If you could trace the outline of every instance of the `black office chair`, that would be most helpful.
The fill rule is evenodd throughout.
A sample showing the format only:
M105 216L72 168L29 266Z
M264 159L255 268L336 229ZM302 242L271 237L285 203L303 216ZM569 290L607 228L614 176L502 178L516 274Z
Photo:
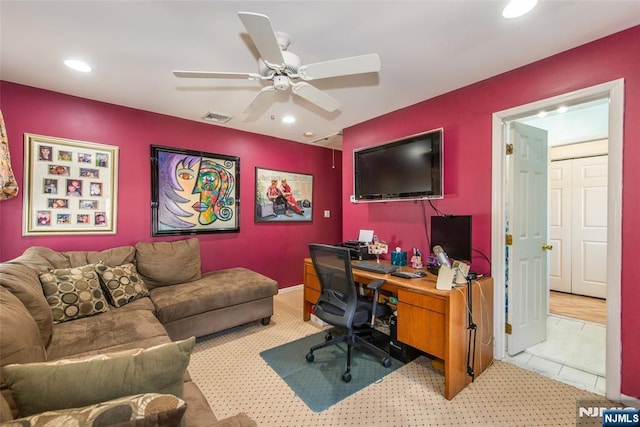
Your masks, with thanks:
M374 326L375 318L385 313L386 305L377 305L379 292L385 281L381 279L375 280L368 284L366 288L375 291L372 300L358 294L357 286L354 280L351 268L350 252L348 248L317 244L310 244L309 249L316 273L319 279L321 294L314 308L314 314L322 320L335 327L345 330L345 334L335 337L329 331L325 337L325 342L312 347L306 357L307 362L314 362L314 351L343 342L347 342L347 365L342 377L343 381L347 382L351 381L351 358L352 346L357 342L373 353L379 354L383 356L382 364L386 367L391 367L391 359L388 353L377 347L371 342L360 334L361 330Z

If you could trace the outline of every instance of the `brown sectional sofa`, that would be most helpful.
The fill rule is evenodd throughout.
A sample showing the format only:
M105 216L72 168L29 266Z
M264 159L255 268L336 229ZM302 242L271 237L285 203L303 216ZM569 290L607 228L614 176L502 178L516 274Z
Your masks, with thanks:
M258 320L267 325L273 312L273 297L279 290L274 280L245 268L233 268L201 274L199 242L196 238L171 242L145 243L99 251L58 252L44 247L30 247L20 257L0 264L0 366L64 360L141 348L145 349L194 336L199 337L242 324ZM103 292L110 304L104 304L99 298L91 300L91 305L85 303L57 306L60 293L48 294L47 273L66 279L69 270L76 274L78 267L90 272L94 266L99 266L109 274L121 272L121 267L133 264L138 275L123 275L128 284L136 284L122 295L110 290ZM186 425L199 427L212 425L247 426L256 424L247 415L241 414L218 421L197 385L190 379L187 370L185 376L183 398L186 403ZM0 376L4 401L0 400L0 421L7 421L20 416L12 391L5 386L5 378ZM110 275L100 276L103 289ZM144 287L137 283L132 279L143 279Z

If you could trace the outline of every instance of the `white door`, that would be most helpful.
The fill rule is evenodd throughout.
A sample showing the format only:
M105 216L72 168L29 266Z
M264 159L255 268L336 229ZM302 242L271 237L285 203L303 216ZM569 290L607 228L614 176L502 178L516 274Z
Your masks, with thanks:
M572 160L552 161L549 167L549 207L550 211L549 218L549 240L554 249L549 252L549 264L550 290L571 293L572 289L571 253L572 249L572 175Z
M572 292L578 294L601 298L606 298L607 274L607 201L608 167L608 155L588 158L577 159L573 160L573 173L572 232L573 236L572 259Z
M508 203L507 210L509 234L512 235L512 244L508 249L508 265L507 292L508 306L507 321L511 326L511 333L507 337L507 352L512 356L546 339L546 321L548 309L548 295L547 252L544 248L547 243L547 172L548 162L547 131L519 123L511 122L509 132L509 139L513 145L513 154L508 156Z

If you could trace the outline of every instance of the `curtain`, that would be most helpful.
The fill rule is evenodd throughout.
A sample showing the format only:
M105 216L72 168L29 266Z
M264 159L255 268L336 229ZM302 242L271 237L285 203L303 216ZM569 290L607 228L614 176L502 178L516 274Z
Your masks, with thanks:
M1 138L0 151L0 200L5 200L17 196L18 192L18 187L11 166L11 164L8 143L8 139L3 117L1 110L0 113L0 134Z

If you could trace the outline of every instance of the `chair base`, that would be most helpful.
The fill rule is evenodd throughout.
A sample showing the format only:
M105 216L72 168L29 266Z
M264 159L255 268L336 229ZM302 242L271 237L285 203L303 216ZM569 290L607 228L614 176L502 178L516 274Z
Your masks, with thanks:
M342 375L342 380L348 383L351 379L351 354L353 345L357 343L372 353L380 355L383 359L381 363L385 367L390 367L392 362L389 353L378 347L373 344L373 338L371 341L359 335L362 333L372 332L374 330L366 329L355 331L351 330L344 334L335 337L334 338L329 330L325 336L325 342L319 344L312 347L306 355L306 360L310 363L314 361L314 351L331 346L336 345L343 342L347 342L347 362L346 369Z

